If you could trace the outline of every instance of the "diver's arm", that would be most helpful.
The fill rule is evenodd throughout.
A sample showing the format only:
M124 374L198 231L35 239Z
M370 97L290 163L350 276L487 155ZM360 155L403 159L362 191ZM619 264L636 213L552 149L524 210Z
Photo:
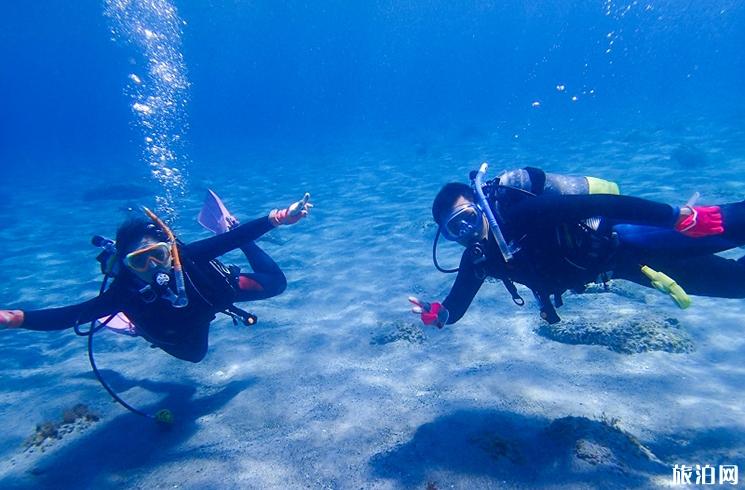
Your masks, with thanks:
M208 238L196 241L186 245L187 250L190 257L196 260L210 260L225 254L255 240L275 228L268 215L242 224L225 233Z
M301 200L294 202L284 209L274 209L266 216L238 226L226 232L210 238L197 241L186 245L188 252L193 259L200 260L210 260L249 243L255 240L273 228L283 225L293 225L307 216L314 205L309 202L310 194L306 192Z
M479 278L475 272L473 261L468 253L464 252L460 262L459 271L450 292L442 304L449 311L449 316L446 324L452 324L458 321L466 312L474 298L484 281L484 278Z
M626 223L673 228L681 214L679 208L662 203L630 196L606 194L596 194L592 195L565 195L555 196L543 195L531 198L527 198L516 204L504 213L505 220L514 231L525 232L536 227L549 227L563 223L574 222L593 217L600 216Z
M121 308L117 306L115 289L111 288L102 294L88 301L78 304L64 307L25 311L23 313L23 322L19 328L43 331L62 330L74 327L77 324L84 324L99 318L119 312Z

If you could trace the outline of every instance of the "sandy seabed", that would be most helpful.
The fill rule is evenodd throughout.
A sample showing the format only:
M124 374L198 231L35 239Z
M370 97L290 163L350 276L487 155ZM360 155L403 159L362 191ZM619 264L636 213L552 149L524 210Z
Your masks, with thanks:
M326 148L310 154L266 153L195 163L175 231L186 241L206 236L194 221L205 187L215 188L239 218L249 219L310 191L317 206L308 221L272 232L260 242L286 272L290 285L283 296L248 306L261 320L254 328L239 327L220 317L212 326L210 353L200 365L180 362L138 340L103 332L96 339L99 365L114 389L131 403L152 412L167 406L176 417L168 431L115 405L91 375L83 341L71 332L3 332L0 395L0 488L642 488L670 486L673 464L737 464L745 471L745 342L742 301L694 298L694 307L680 312L663 294L616 282L609 290L565 297L563 329L550 331L542 325L528 291L521 290L529 305L518 309L499 283L486 283L467 315L456 325L440 330L424 329L408 311L407 295L443 299L453 278L436 272L431 263L431 200L444 181L461 180L483 159L493 162L493 170L534 164L550 171L602 177L619 182L623 192L679 204L697 189L708 203L739 200L745 195L743 134L699 123L696 129L633 128L571 143L569 138L514 142L502 132L483 129L437 138L424 136ZM95 295L100 278L88 238L95 233L112 233L127 207L139 202L138 196L109 198L85 193L107 186L94 171L38 178L0 207L3 216L0 298L3 305L28 308L68 304ZM64 412L81 402L100 419L79 424L41 445L27 446L39 423L61 420ZM456 263L458 250L443 245L442 262ZM128 172L113 170L109 178L122 180ZM227 259L240 264L240 254Z

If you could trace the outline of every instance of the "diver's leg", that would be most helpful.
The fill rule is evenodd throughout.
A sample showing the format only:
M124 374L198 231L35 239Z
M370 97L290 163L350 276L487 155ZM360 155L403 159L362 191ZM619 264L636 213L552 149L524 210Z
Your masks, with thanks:
M620 223L609 220L604 220L604 225L615 232L623 249L645 256L674 257L686 258L693 256L705 256L745 245L745 201L720 205L725 233L697 238L684 235L672 228L668 228Z
M640 265L646 265L669 276L674 280L689 294L703 296L727 298L745 298L745 262L732 259L728 259L715 255L684 258L677 257L667 258L658 257L633 259L629 258L620 262L612 273L614 277L631 281L647 287L652 287L649 279L641 273Z
M252 240L242 245L240 248L244 253L253 271L252 273L243 273L239 275L238 282L237 301L249 301L269 298L280 294L286 289L287 283L285 276L276 262L257 245Z
M723 220L724 232L721 236L738 244L737 246L745 245L745 201L726 204L720 206Z
M705 256L731 249L745 244L742 240L738 241L718 235L695 238L683 235L674 229L641 225L623 224L612 225L612 230L616 233L620 244L624 250L648 257L654 256L687 258L693 256Z

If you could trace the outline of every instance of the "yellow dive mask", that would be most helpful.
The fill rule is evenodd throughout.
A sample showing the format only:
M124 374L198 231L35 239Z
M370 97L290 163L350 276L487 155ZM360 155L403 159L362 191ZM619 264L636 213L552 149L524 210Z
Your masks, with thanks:
M172 263L171 250L171 245L163 242L159 242L144 247L127 254L125 258L125 263L128 267L137 272L147 272L153 266L166 268L170 268Z

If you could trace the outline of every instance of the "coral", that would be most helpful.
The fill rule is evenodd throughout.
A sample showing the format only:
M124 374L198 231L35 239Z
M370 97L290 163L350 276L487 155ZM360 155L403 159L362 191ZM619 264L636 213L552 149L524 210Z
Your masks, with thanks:
M598 322L583 320L570 320L551 325L542 325L537 329L540 335L559 342L571 344L602 345L613 351L628 354L650 351L662 351L676 353L685 353L694 351L694 347L691 339L680 327L678 320L671 318L661 320L641 315Z
M24 442L24 450L31 451L38 447L42 452L55 441L61 439L65 435L87 427L92 423L98 421L100 417L83 404L77 404L72 407L63 411L61 422L47 421L37 425L34 433Z
M396 321L394 322L378 322L378 328L381 332L374 336L369 343L372 345L383 345L403 340L404 341L413 344L422 344L426 338L421 327L417 324L409 322Z

